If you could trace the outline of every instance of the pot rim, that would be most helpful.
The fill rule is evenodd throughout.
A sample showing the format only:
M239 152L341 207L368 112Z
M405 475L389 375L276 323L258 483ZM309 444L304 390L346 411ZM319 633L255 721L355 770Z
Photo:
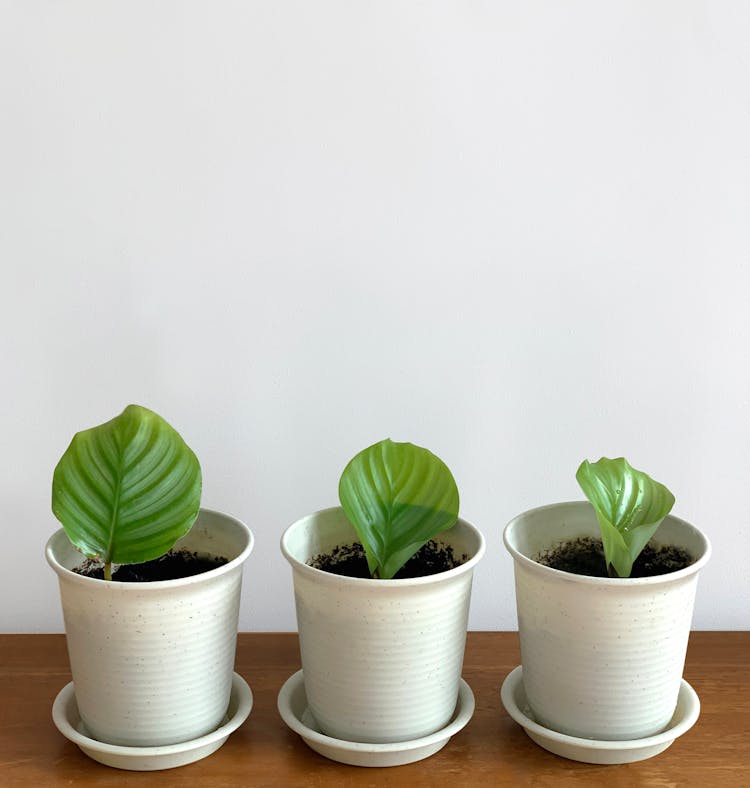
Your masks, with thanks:
M486 541L480 530L459 516L454 526L460 524L471 531L478 540L478 547L474 554L465 562L453 569L434 574L414 578L390 579L359 578L333 574L313 567L301 561L292 555L286 544L293 530L308 518L333 512L343 511L341 505L318 510L300 518L287 527L280 539L281 552L294 570L318 582L339 586L350 584L361 589L370 589L375 593L374 589L398 589L435 584L450 580L471 571L482 558L486 548ZM450 534L452 529L448 529L437 535L438 538L446 534Z
M215 568L189 577L166 580L143 582L106 581L81 575L62 565L55 556L54 543L62 538L70 544L64 529L60 528L51 535L45 546L45 556L48 563L61 579L80 584L84 587L115 589L123 593L147 593L166 588L173 589L211 581L215 578L233 571L247 560L254 546L254 537L252 531L243 521L220 511L201 507L200 513L221 517L245 533L248 541L240 554L227 563ZM82 561L87 558L81 553Z
M541 575L564 582L580 583L600 587L615 587L658 586L681 580L697 573L710 559L712 549L710 541L700 529L682 518L670 514L664 519L680 524L698 534L704 543L704 550L693 563L683 569L665 574L640 578L624 578L594 577L572 573L543 565L526 556L510 543L509 533L518 522L526 516L547 510L561 508L571 508L584 506L593 509L589 501L578 500L553 503L529 509L517 515L508 522L503 531L503 544L516 562Z

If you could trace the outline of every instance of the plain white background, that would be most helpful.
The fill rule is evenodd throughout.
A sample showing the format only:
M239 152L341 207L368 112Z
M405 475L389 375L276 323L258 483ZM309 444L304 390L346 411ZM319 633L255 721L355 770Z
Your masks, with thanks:
M339 473L353 453L386 436L427 446L449 463L460 486L463 516L484 530L489 551L477 570L470 627L508 630L516 626L511 562L501 545L501 528L517 513L533 506L582 497L573 476L581 459L624 455L675 491L676 513L707 531L715 553L700 579L695 628L747 628L750 589L750 7L740 0L610 2L348 2L19 2L0 2L0 314L3 390L0 496L4 553L0 582L0 630L26 632L63 630L55 577L43 559L43 546L56 524L49 507L52 469L75 431L106 421L134 401L160 412L181 432L203 462L204 505L232 513L251 525L258 544L246 567L241 630L295 629L290 571L277 548L284 527L309 511L336 504Z

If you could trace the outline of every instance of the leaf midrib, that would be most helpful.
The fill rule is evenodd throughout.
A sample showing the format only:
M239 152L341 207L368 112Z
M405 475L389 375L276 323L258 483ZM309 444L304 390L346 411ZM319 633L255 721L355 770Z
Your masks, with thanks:
M116 530L116 524L119 518L119 503L121 494L122 486L124 455L124 449L117 444L119 443L116 439L116 444L118 449L118 460L116 472L115 494L110 521L106 557L103 559L105 563L110 563L113 550L114 538Z

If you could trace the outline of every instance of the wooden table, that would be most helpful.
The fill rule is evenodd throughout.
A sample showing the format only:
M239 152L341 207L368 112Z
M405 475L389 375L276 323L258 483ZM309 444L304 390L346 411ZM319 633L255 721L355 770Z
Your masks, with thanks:
M520 661L516 633L469 633L463 674L476 695L476 712L470 724L436 755L417 763L388 769L366 769L336 764L316 754L284 725L275 709L279 686L300 666L296 634L240 634L236 669L253 688L255 704L248 720L219 751L203 761L170 771L138 773L115 770L93 762L59 734L50 717L54 696L71 679L63 635L0 635L0 785L69 786L251 786L515 786L519 785L560 786L579 784L617 786L750 786L750 693L747 686L750 663L750 632L695 632L691 638L684 675L700 696L703 710L696 726L658 757L640 763L607 767L582 764L554 756L536 746L506 714L500 703L499 688L505 676Z

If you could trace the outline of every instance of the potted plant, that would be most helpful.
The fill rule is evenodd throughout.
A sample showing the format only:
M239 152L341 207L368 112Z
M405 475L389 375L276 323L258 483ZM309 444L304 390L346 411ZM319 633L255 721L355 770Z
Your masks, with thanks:
M132 404L111 421L76 434L54 471L51 508L63 526L47 542L46 556L59 581L76 706L94 754L124 755L130 749L176 746L187 760L185 742L199 741L223 724L233 688L247 695L250 689L233 675L242 568L253 546L253 537L247 526L230 516L200 508L201 470L197 458L177 432L156 413Z
M339 484L340 507L323 510L300 519L288 528L281 539L281 551L292 566L305 695L316 728L329 742L356 742L360 753L390 754L390 758L369 760L364 765L387 765L415 760L437 750L449 739L438 737L423 749L403 742L419 743L447 727L457 709L473 571L484 552L484 539L478 530L458 516L459 499L456 484L447 466L430 451L410 444L384 440L362 451L347 464ZM325 754L350 763L365 763L353 755L315 747Z
M710 557L710 543L696 527L670 514L675 499L668 489L622 459L601 458L597 463L582 462L576 476L589 501L561 503L530 510L513 519L504 530L504 543L513 557L522 663L506 681L502 698L512 704L511 677L521 671L524 698L536 727L526 726L528 733L547 749L575 758L600 763L635 760L655 754L670 744L669 733L681 691L693 692L681 679L691 622L698 573ZM697 716L697 699L690 695L693 718Z

